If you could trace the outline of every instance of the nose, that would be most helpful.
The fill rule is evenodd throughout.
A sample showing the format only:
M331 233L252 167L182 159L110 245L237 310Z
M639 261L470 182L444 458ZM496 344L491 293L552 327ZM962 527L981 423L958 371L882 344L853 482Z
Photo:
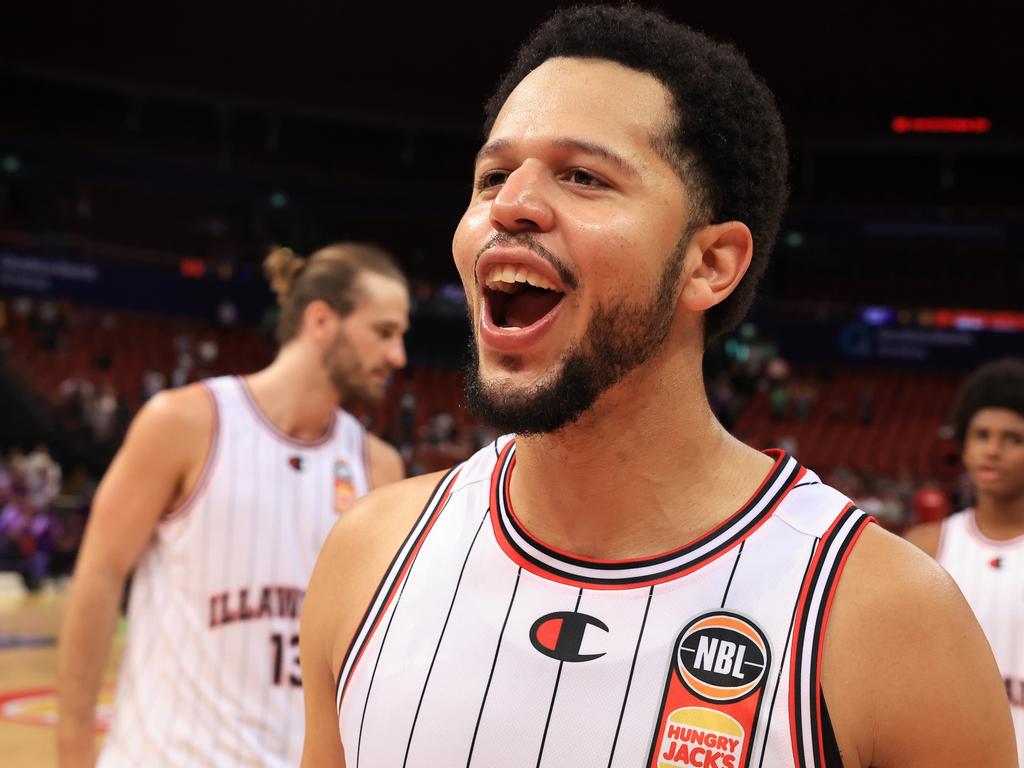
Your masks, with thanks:
M543 165L539 160L529 159L508 176L492 202L490 216L493 225L496 230L514 233L526 231L548 231L554 223L554 213L548 199L547 174Z
M394 370L402 369L406 366L407 362L406 352L403 339L399 337L389 347L386 358L388 365Z

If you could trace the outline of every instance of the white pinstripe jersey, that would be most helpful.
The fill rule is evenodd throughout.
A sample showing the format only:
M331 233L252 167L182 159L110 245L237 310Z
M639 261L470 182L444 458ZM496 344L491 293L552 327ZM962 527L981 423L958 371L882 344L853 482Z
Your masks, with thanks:
M215 405L216 421L207 463L191 497L159 523L154 539L135 570L132 584L127 641L119 675L114 722L98 764L103 768L153 766L296 766L301 756L304 716L298 661L299 611L318 552L340 511L369 489L365 431L355 418L340 410L324 438L314 442L298 441L278 431L262 414L242 378L224 377L204 382Z
M847 552L870 519L783 452L753 499L724 523L685 547L652 558L611 562L582 559L546 546L522 528L509 502L508 483L515 464L515 442L506 436L444 477L380 585L342 662L336 691L340 730L349 768L424 766L499 768L566 766L737 768L823 765L819 673L821 640L829 606Z
M1016 731L1018 759L1024 768L1024 536L1002 541L988 539L978 529L973 508L952 515L943 521L936 559L955 580L975 614L987 637L1004 680Z

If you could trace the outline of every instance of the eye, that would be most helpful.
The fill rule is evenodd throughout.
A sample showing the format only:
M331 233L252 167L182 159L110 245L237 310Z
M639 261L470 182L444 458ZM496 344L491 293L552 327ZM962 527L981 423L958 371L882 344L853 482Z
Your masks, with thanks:
M490 170L481 173L477 179L476 185L476 189L480 191L494 187L499 186L505 182L509 174L506 170Z
M571 183L582 186L605 186L604 182L594 174L582 168L575 168L570 170L565 174L565 178Z

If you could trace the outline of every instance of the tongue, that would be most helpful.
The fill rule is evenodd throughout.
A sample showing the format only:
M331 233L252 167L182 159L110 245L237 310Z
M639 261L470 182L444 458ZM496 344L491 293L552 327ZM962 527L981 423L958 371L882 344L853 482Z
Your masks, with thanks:
M535 323L553 309L561 299L563 294L555 291L550 291L541 289L527 288L509 298L506 307L504 326L509 327L516 327L525 328Z

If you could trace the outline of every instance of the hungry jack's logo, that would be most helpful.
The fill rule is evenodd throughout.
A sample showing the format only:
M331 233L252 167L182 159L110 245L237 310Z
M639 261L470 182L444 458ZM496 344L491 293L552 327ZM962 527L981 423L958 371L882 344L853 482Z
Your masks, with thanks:
M989 562L989 566L994 569L1001 569L1002 565L1002 557L993 557Z
M303 461L302 457L298 455L294 455L289 458L288 463L291 468L297 472L303 470Z
M334 486L335 512L340 513L349 508L355 500L356 496L353 473L347 462L343 459L339 459L335 462L334 471Z
M750 758L749 738L754 730L770 663L771 653L767 638L757 626L743 616L727 611L715 611L697 616L684 627L673 646L673 658L669 668L658 725L648 763L649 768L706 768L713 765L722 768L746 768Z

